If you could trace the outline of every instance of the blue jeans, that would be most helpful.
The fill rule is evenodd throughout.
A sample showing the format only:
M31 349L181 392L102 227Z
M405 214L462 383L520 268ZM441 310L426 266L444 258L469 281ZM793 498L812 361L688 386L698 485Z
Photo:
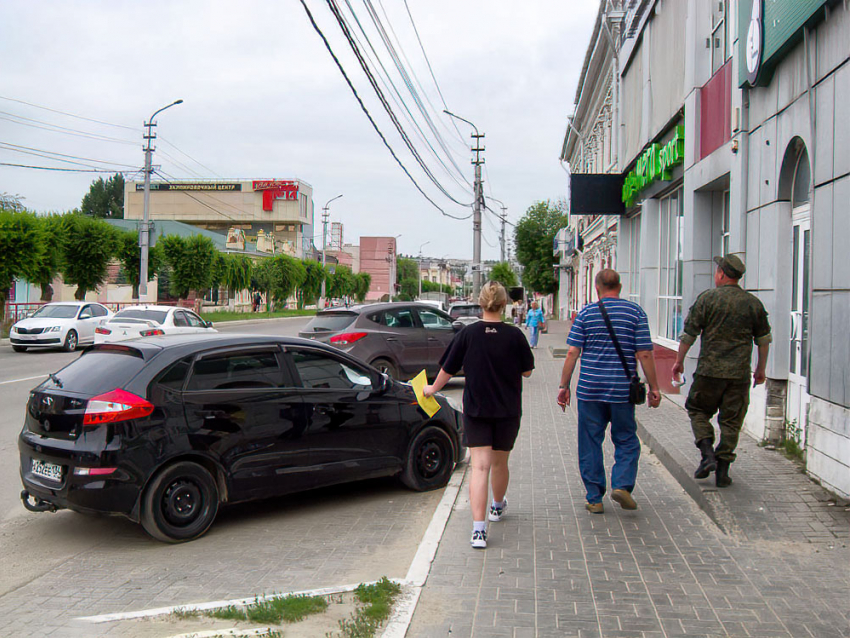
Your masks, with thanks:
M539 326L529 326L530 339L530 343L531 347L536 347L538 342L539 334Z
M611 489L623 489L631 493L635 485L640 453L640 442L636 434L635 406L629 403L612 403L578 400L578 452L580 473L587 492L587 503L600 503L606 490L606 481L602 447L608 423L611 423L611 438L615 448L615 461L611 474Z

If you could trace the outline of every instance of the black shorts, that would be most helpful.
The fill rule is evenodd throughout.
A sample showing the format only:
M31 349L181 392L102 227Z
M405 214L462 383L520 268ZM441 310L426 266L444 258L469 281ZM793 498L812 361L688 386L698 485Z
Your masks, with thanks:
M520 427L520 417L499 418L477 417L471 417L464 415L463 419L464 425L463 442L466 447L490 447L498 451L509 451L513 449Z

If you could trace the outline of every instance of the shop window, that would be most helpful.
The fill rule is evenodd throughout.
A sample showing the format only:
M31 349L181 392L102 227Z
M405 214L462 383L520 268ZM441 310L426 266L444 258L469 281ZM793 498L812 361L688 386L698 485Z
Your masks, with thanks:
M684 209L681 187L660 201L660 240L658 312L658 336L675 342L683 327L682 299L683 277Z
M711 52L712 68L712 75L720 69L731 55L730 28L729 0L710 0L710 4L712 8L712 31L709 46Z
M640 293L640 250L641 228L641 217L638 215L628 221L629 226L628 247L629 263L628 261L629 279L628 298L635 303L639 303Z

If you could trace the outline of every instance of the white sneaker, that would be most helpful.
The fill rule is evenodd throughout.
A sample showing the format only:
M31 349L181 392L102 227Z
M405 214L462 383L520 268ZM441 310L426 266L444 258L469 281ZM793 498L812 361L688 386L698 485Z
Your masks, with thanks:
M488 517L490 522L499 522L504 515L507 507L507 499L505 498L502 506L498 507L492 503L490 507Z
M473 548L480 549L486 549L487 545L487 536L486 531L482 530L480 531L474 530L470 541Z

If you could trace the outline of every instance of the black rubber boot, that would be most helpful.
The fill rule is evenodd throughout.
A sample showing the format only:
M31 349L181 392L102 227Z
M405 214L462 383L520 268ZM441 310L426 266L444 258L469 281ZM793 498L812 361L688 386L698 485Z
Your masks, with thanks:
M698 467L693 476L698 479L703 479L708 477L710 473L716 470L717 464L711 439L703 439L698 442L697 446L700 450L702 454L702 458Z
M728 473L729 472L730 462L722 459L718 459L716 465L716 486L722 488L730 486L733 482Z

